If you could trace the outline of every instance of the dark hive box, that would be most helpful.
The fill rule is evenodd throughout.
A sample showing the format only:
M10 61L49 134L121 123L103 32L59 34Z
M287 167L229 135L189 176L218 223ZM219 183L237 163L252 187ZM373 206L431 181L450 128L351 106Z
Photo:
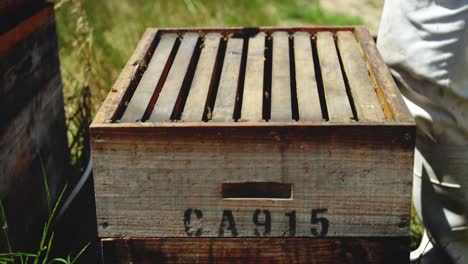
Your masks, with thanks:
M347 246L352 257L357 254L369 261L405 259L408 248L407 242L410 217L411 185L414 139L414 123L367 30L361 27L302 28L156 29L148 30L99 111L91 127L99 237L105 238L103 244L114 262L134 260L136 255L150 257L161 253L167 261L200 261L209 255L216 260L224 260L227 255L245 258L253 254L261 260L287 260L293 255L299 261L312 257L323 262L345 261ZM387 258L383 247L391 245L398 252Z

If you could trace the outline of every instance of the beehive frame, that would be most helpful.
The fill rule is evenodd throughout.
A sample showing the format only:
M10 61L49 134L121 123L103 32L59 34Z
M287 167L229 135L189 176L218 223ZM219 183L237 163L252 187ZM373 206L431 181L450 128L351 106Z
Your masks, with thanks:
M379 100L379 103L384 112L386 120L400 122L414 122L404 103L388 70L377 50L373 39L365 27L321 27L299 28L222 28L200 29L148 29L145 33L139 45L130 59L119 78L115 84L99 112L97 114L92 127L98 126L100 124L105 124L118 122L123 123L138 123L139 118L135 118L135 122L131 121L120 121L127 107L148 65L162 35L171 34L176 34L181 35L187 33L195 33L199 36L205 36L208 34L220 34L221 39L235 34L249 36L255 36L257 32L262 32L266 34L265 41L271 40L271 34L285 33L294 34L309 34L314 44L318 32L339 33L351 33L356 39L356 43L362 51L362 54L349 53L349 59L358 58L357 56L364 56L367 69ZM324 121L332 119L327 113L322 113L322 118L311 119L316 123L321 119ZM359 69L352 71L349 75L345 72L340 76L345 78L350 77L354 74L362 74ZM350 79L343 79L339 85L348 86L346 89L351 90ZM180 119L183 110L179 110L174 112L179 116L173 119ZM323 86L326 85L326 81L315 80ZM315 63L312 67L321 68L320 63ZM359 106L354 104L355 112L360 110ZM265 57L268 53L268 47L265 45ZM192 79L196 71L192 70L190 74ZM227 49L225 46L224 50L220 50L219 53L224 53ZM148 109L154 108L155 101L152 106L144 108ZM342 56L339 52L331 56ZM247 65L245 64L243 70L245 75ZM161 123L159 122L146 122L145 126L151 123ZM267 84L263 83L262 86L271 86L271 83ZM195 49L201 50L196 46L192 52L197 52ZM353 50L344 46L343 50ZM371 118L369 124L377 120ZM342 70L346 71L347 67L343 65ZM353 78L352 81L359 81L359 78ZM268 117L264 117L259 120L271 119ZM330 41L328 35L324 41ZM280 69L283 71L289 72L289 69ZM284 50L289 54L290 48ZM300 121L306 123L310 118L304 122L301 117ZM333 53L335 42L331 48ZM355 119L354 115L347 119ZM291 117L291 121L299 118ZM260 76L261 80L268 77ZM185 72L181 74L182 78L185 76ZM268 57L272 60L272 54ZM266 73L268 69L262 69ZM361 82L355 85L363 85ZM270 114L261 113L264 116ZM295 72L299 75L300 70ZM336 122L343 121L347 120L343 119ZM288 78L288 81L295 78ZM206 112L203 118L206 119ZM314 55L318 52L314 50ZM165 72L166 77L169 72ZM244 83L249 81L244 79ZM153 93L156 87L153 87ZM315 71L312 75L316 75ZM224 43L226 46L226 39Z
M286 159L286 165L273 163L283 161L283 157L265 157L273 165L267 171L272 175L291 175L289 171L298 172L305 168L300 155L310 155L312 149L317 149L316 162L323 162L330 158L335 165L325 165L325 174L333 175L329 181L337 183L342 175L361 173L372 162L376 163L368 177L349 177L347 186L363 186L363 196L353 192L348 205L339 209L341 216L332 218L333 231L323 233L323 226L314 228L315 233L305 233L304 225L297 223L297 229L274 230L259 236L281 237L280 233L295 237L331 236L338 240L323 240L324 244L340 241L339 237L369 237L369 243L362 243L364 251L378 251L386 243L400 247L407 238L409 221L412 151L414 140L414 122L403 101L389 72L377 51L374 41L364 27L310 27L299 28L147 29L140 43L93 121L91 132L95 170L99 233L101 237L113 237L105 242L114 249L123 246L118 237L136 237L138 245L138 237L152 237L163 243L173 243L161 237L206 236L210 237L231 236L256 236L247 224L251 222L252 215L239 217L236 233L229 229L230 212L208 201L205 205L214 207L226 230L212 224L218 220L206 220L205 231L199 234L196 229L184 227L183 216L154 217L155 213L148 213L140 218L132 211L132 201L125 205L117 205L114 195L119 196L128 182L112 184L112 174L126 166L153 166L154 162L162 164L158 171L169 170L163 158L155 160L150 157L147 162L135 162L135 158L145 159L145 155L164 156L165 151L197 149L193 156L184 156L187 165L194 159L207 167L212 166L195 157L201 153L211 154L217 162L216 155L226 155L226 159L236 159L236 148L249 149L242 144L253 145L251 159L258 161L254 153L278 153L291 150L295 154ZM258 207L257 224L265 228L262 218L271 213L262 210L270 205L292 209L289 201L280 199L259 201L224 199L223 203L233 207L248 204ZM333 184L311 196L322 201L340 199L339 188L346 193L346 185ZM212 170L238 180L229 165L215 163ZM164 225L164 221L175 222L181 219L182 227L177 229L156 230L155 225ZM305 205L317 221L328 208L322 208L319 201L312 209ZM354 163L348 158L351 153L365 165L347 168L339 163ZM134 199L150 210L155 209L149 196L142 200ZM235 171L256 177L243 162ZM155 55L167 61L162 68L151 64ZM185 214L196 220L198 213L196 208L186 207ZM170 199L179 204L177 193L169 194L164 199ZM394 163L378 162L383 158L373 155L383 155ZM386 242L374 244L372 239L384 237ZM113 206L118 206L121 215L112 215ZM271 212L272 218L292 211L276 212ZM183 164L176 162L177 171L184 170ZM128 191L124 196L132 200L130 185ZM177 183L181 192L187 191L183 184ZM151 90L145 92L144 85L149 82ZM204 212L204 216L209 219L213 212ZM303 62L297 59L304 56L311 56ZM152 81L148 81L147 72L152 73ZM148 194L150 190L143 188L142 195ZM405 257L404 246L401 254L393 256ZM299 180L295 185L310 184ZM282 247L276 242L271 242L273 247ZM217 242L204 240L203 245ZM202 204L204 198L193 198ZM108 166L114 162L121 163L117 166ZM264 51L263 60L258 50ZM385 204L387 194L391 201ZM243 248L236 243L233 248ZM352 148L360 151L348 152ZM307 176L311 172L301 171ZM156 85L154 80L162 79ZM186 169L195 168L189 164ZM178 55L187 50L188 54ZM283 64L289 67L277 67Z

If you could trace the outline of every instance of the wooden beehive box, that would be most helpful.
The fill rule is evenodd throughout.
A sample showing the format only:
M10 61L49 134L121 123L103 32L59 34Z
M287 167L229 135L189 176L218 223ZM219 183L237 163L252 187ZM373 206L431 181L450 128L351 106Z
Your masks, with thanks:
M10 241L15 252L29 252L36 250L42 235L43 224L47 221L49 214L47 192L50 192L51 201L53 205L65 184L69 159L69 150L67 145L65 117L59 58L59 51L56 34L56 24L54 16L54 5L43 0L0 0L0 200L3 204L8 225L2 222L4 232L8 232ZM0 252L7 252L7 241L3 232L0 236ZM48 190L45 189L43 178L46 174Z
M91 127L96 199L99 237L104 238L103 248L113 252L112 262L128 261L145 250L181 261L210 255L214 258L243 252L267 245L276 253L272 258L256 251L256 257L285 259L293 249L298 260L311 255L331 257L334 261L347 256L339 246L354 238L360 246L358 252L366 252L366 259L377 260L386 242L400 250L384 260L406 257L411 197L411 177L415 129L413 121L367 30L361 27L311 27L305 28L155 29L148 30L99 111ZM188 243L183 250L171 242ZM213 244L223 241L214 254ZM233 237L253 237L245 240L228 239ZM295 247L288 248L283 245L290 242ZM267 241L257 237L271 237Z

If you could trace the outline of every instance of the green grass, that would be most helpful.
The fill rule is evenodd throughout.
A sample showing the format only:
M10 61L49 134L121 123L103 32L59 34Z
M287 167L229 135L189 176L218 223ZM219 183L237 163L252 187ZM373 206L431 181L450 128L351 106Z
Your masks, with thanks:
M9 230L8 232L9 227L7 219L7 215L2 201L0 199L0 223L2 227L2 234L1 234L6 242L8 251L5 253L0 253L0 263L3 264L40 264L38 263L47 264L57 263L72 264L77 262L80 257L90 245L90 242L80 250L76 255L68 254L66 258L54 257L50 255L54 242L54 238L55 234L53 230L56 213L62 200L66 190L66 185L63 189L52 208L51 199L51 195L49 191L47 176L43 169L42 173L48 204L49 212L49 216L43 228L41 239L38 245L36 252L29 252L15 251L10 239ZM41 166L43 166L42 161L41 162Z
M411 208L411 215L410 236L410 248L413 250L417 248L418 247L421 240L424 229L423 225L417 214L415 209L413 205Z

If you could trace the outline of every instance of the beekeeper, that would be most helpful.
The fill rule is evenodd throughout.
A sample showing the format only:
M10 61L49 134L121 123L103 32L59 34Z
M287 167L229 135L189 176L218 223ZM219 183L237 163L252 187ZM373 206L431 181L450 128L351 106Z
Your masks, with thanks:
M416 120L417 132L413 181L413 201L416 209L425 226L426 232L419 248L411 254L411 259L427 263L468 263L468 233L467 229L468 195L468 34L467 26L468 21L468 0L386 0L379 29L377 46L389 67L409 109Z

